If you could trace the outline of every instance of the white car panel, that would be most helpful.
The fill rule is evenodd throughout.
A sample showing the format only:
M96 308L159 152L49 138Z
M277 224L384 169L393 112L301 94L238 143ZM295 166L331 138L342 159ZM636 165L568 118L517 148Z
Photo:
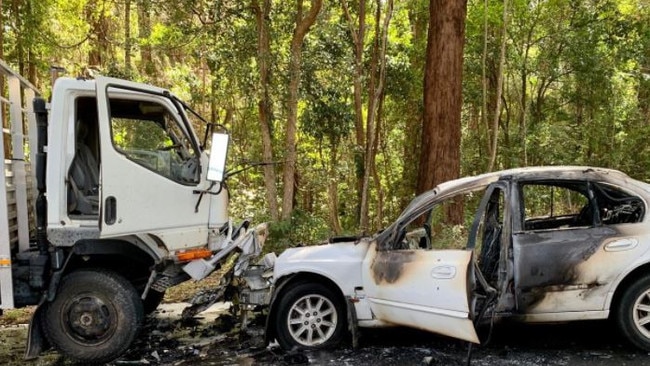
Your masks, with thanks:
M469 293L468 289L470 282L468 271L471 265L472 251L466 250L405 250L377 251L374 242L370 247L363 265L363 285L373 313L379 320L399 325L409 326L477 343L479 342L470 316Z

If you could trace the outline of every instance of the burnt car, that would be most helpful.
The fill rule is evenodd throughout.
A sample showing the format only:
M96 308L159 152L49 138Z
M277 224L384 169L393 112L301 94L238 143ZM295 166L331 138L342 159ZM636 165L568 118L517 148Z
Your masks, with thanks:
M650 220L646 214L650 195L650 185L631 178L620 171L599 168L598 167L533 167L501 171L446 182L415 198L392 225L372 237L336 238L323 245L288 249L275 260L267 330L270 339L276 339L283 348L322 348L339 344L350 330L355 336L357 327L408 326L479 344L476 326L505 318L533 322L559 322L613 318L626 338L637 347L650 351Z

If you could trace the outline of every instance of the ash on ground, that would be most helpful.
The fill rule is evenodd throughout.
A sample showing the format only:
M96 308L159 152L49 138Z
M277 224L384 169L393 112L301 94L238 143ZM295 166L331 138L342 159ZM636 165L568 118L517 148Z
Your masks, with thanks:
M362 330L358 349L352 349L349 342L338 349L306 352L302 351L285 352L276 347L266 345L264 341L265 317L261 315L251 318L243 329L238 315L233 315L227 302L218 304L193 318L183 320L179 310L165 306L149 318L137 342L125 356L113 363L117 365L357 365L361 364L386 365L468 365L468 354L472 365L482 366L501 365L575 365L582 366L607 365L611 366L640 365L650 365L650 359L647 352L640 351L626 344L609 322L582 322L557 325L532 325L502 324L495 327L490 333L491 342L486 345L474 345L469 353L467 343L428 333L404 328ZM483 329L483 335L487 336L488 330Z

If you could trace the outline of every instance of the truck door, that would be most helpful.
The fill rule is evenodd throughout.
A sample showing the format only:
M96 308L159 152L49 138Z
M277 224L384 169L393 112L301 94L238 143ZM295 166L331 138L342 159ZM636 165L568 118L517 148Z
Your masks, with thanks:
M101 238L133 234L151 234L163 241L169 250L175 250L205 244L207 239L209 200L198 200L199 196L195 191L207 189L208 184L205 178L207 158L201 151L194 133L177 102L165 90L150 86L117 79L100 77L96 80L97 100L100 130L101 170L100 219Z

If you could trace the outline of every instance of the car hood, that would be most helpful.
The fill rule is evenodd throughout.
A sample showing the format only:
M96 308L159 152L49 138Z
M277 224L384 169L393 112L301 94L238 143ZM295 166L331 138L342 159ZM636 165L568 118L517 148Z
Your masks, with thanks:
M274 267L274 278L277 279L289 274L303 272L308 272L317 273L329 278L334 282L343 284L347 282L354 283L356 279L360 279L361 266L371 241L368 237L360 240L354 241L287 249L276 259Z
M311 246L292 248L286 250L276 259L276 266L292 262L336 262L354 260L362 260L365 256L368 247L369 239L363 239L360 241L346 242L331 244L326 244Z

